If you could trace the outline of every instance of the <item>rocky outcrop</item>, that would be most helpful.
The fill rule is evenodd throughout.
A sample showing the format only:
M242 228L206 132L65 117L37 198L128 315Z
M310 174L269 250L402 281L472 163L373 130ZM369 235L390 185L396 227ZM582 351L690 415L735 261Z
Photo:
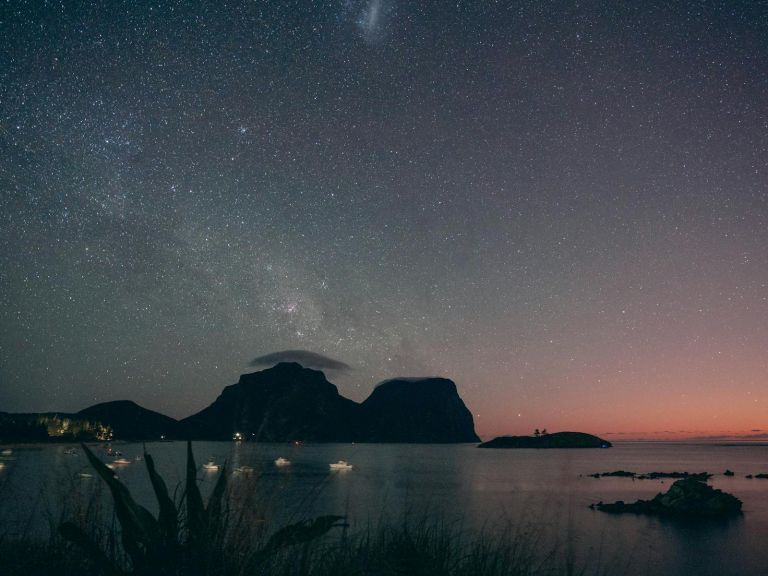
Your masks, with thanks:
M609 513L619 514L624 513L646 514L673 517L693 517L724 518L742 514L742 502L735 496L713 488L700 479L690 477L675 481L666 493L659 493L651 500L638 500L632 503L626 503L622 501L607 504L601 502L591 505L590 508Z
M371 442L410 443L449 443L478 442L479 439L475 433L472 415L458 394L455 383L450 380L442 378L425 378L421 379L394 379L379 384L361 406L362 426L360 436L361 441Z
M589 474L588 476L595 478L610 477L628 477L633 479L637 477L637 473L629 471L619 470L618 471L598 473Z
M501 436L479 445L480 448L519 449L549 449L572 448L608 448L612 446L610 442L593 435L580 432L559 432L537 436Z
M607 472L590 474L589 476L594 478L609 477L628 477L639 480L674 479L691 478L705 481L711 478L712 474L705 472L698 473L680 472L653 472L641 474L629 471L619 470L620 471ZM726 476L728 475L726 470Z

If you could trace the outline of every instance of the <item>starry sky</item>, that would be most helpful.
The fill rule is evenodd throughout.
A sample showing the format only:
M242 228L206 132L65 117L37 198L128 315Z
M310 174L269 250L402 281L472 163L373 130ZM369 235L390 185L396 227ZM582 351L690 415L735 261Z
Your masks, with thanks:
M347 367L327 373L343 395L362 401L378 381L397 376L442 375L455 380L482 436L573 429L622 438L658 438L768 430L768 4L755 1L570 2L566 1L466 2L379 0L280 1L9 1L0 4L0 411L78 410L96 402L126 398L178 418L205 407L258 357L284 350L313 351Z

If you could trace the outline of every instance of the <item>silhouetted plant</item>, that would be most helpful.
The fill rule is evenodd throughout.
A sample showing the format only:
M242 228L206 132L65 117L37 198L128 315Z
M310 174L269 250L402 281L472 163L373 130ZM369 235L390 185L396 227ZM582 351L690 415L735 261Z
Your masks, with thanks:
M90 463L109 488L114 502L116 516L121 526L122 546L130 561L132 572L124 570L119 559L109 557L100 547L97 542L80 527L72 522L65 522L58 528L63 537L80 547L107 576L121 576L132 573L140 576L202 574L208 573L209 563L216 559L221 548L226 525L223 503L227 480L226 465L222 469L206 506L197 484L197 470L190 442L188 442L185 488L182 498L186 513L185 522L181 522L181 510L169 495L165 482L157 472L151 455L144 452L144 460L159 507L157 519L148 510L134 501L127 487L119 481L113 471L103 463L83 444L83 448ZM344 516L329 515L290 525L279 530L252 555L251 565L256 567L277 551L296 544L308 543L321 537L333 528L343 525Z

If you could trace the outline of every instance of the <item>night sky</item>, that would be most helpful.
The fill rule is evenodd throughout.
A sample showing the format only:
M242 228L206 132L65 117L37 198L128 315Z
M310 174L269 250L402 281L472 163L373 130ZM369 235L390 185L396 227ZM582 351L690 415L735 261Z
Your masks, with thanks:
M378 381L395 376L442 375L455 380L481 435L571 429L624 438L743 433L768 429L768 3L755 1L545 2L411 2L387 0L151 2L10 0L0 4L0 411L78 410L96 402L126 398L178 418L200 410L266 354L295 349L328 356L328 377L349 397L362 401Z

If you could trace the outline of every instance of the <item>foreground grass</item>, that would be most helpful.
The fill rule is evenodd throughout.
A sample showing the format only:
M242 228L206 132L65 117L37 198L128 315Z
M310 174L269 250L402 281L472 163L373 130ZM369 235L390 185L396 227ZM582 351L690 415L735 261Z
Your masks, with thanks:
M50 534L47 538L28 536L3 537L0 532L0 575L5 576L78 576L103 574L107 576L339 576L534 576L598 574L597 566L577 567L568 545L550 550L532 533L510 523L483 531L467 532L460 524L441 522L439 515L358 527L347 525L342 516L320 516L280 526L270 521L269 500L259 496L259 481L229 483L224 469L206 503L198 490L197 470L190 445L188 449L187 480L179 497L170 495L150 456L145 454L147 469L158 500L157 517L134 500L126 487L84 446L94 471L102 478L95 491L79 500L66 497L67 505L59 518L49 518ZM105 499L104 487L108 488L111 499ZM106 512L101 506L111 501Z
M443 524L424 521L416 524L380 525L357 532L349 530L337 535L287 547L254 566L250 566L249 542L232 542L220 550L220 556L208 559L204 566L179 565L170 573L206 576L272 575L277 576L497 576L540 576L562 574L594 574L561 561L555 553L542 555L529 535L515 533L509 528L493 534L483 533L470 534ZM55 535L48 541L22 540L0 542L0 557L3 565L2 574L9 576L79 576L105 573L92 559L75 545ZM130 570L130 562L125 562L121 569ZM117 534L107 534L115 543Z

